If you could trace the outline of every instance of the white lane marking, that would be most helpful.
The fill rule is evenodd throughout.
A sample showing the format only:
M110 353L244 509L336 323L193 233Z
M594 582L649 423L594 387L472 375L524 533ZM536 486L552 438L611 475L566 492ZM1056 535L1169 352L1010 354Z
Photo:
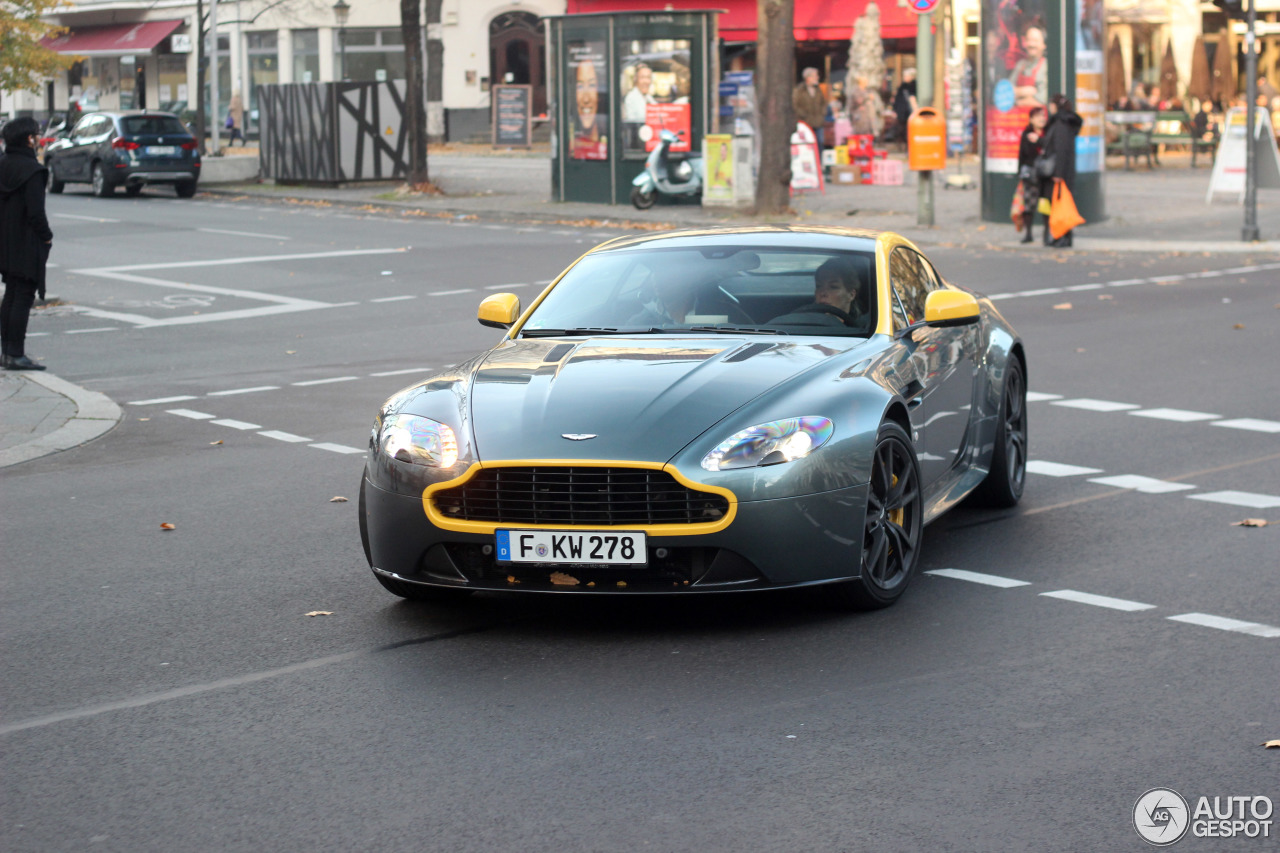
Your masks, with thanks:
M1280 497L1269 495L1229 490L1192 495L1188 495L1188 499L1259 509L1280 507Z
M1028 391L1025 396L1026 402L1033 402L1062 399L1063 395L1039 392Z
M257 386L246 388L232 389L209 392L206 396L227 396L267 391L274 390L278 390L280 386Z
M502 290L523 288L529 286L527 283L511 283L507 284L491 285L483 287L486 290Z
M1117 475L1099 478L1091 478L1089 482L1121 488L1128 489L1147 494L1160 494L1194 489L1196 486L1173 482L1137 475Z
M1270 433L1280 433L1280 422L1249 418L1217 421L1210 425L1222 427Z
M416 373L424 373L432 369L427 367L420 368L410 368L398 370L371 373L370 376L375 377L382 377L395 376Z
M460 289L432 292L427 295L434 297L455 295L474 292L474 288L464 288Z
M71 330L67 330L65 334L75 334L92 333L116 331L119 327L95 327L95 328Z
M217 419L210 422L213 424L224 426L240 430L258 430L262 428L261 425L255 424L234 419Z
M1174 621L1268 638L1280 637L1280 627L1274 627L1262 624L1215 616L1197 612L1166 617Z
M1039 594L1044 597L1048 597L1117 610L1132 612L1155 609L1155 605L1081 592L1073 590L1058 590Z
M150 399L146 400L132 401L127 404L132 405L136 405L140 406L147 405L154 405L179 402L196 399L196 396L188 395L181 395L177 396Z
M1086 398L1079 398L1055 401L1052 405L1098 412L1114 412L1140 408L1138 405Z
M52 333L46 332L28 332L26 337L35 337L48 336Z
M1021 292L1017 295L1027 297L1054 294L1062 292L1062 288L1054 287L1046 288Z
M336 377L312 380L296 382L290 384L297 387L302 387L341 382L357 380L360 377L352 376L344 376L340 377Z
M1186 410L1163 408L1154 408L1126 412L1130 415L1149 418L1179 422L1190 422L1216 419L1222 417L1218 415Z
M1125 279L1059 288L1050 288L1025 291L988 294L988 298L994 300L1045 295L1066 291L1093 290L1109 287L1123 287L1146 284L1165 284L1190 279L1219 278L1238 274L1280 269L1280 263L1236 267L1225 269L1182 274L1157 275L1146 278Z
M1102 469L1090 468L1040 460L1029 460L1026 465L1026 472L1055 477L1062 477L1104 473Z
M1141 279L1116 280L1107 282L1107 285L1111 287L1120 287L1136 285L1147 283L1149 279Z
M53 217L102 223L118 223L122 220L101 217L78 215L62 213L53 213L49 215Z
M395 248L353 250L310 253L225 258L195 261L158 263L92 268L73 271L88 274L112 272L126 272L244 264L363 256L406 252L406 247Z
M397 296L377 298L368 300L373 303L382 303L416 299L417 295L400 295L402 296Z
M1028 582L987 574L951 568L927 571L925 574L967 581L1002 588L1011 588L1032 585Z
M293 434L276 430L265 430L258 433L259 435L286 442L294 443L307 442L313 441L310 438L298 436Z
M1066 287L1065 290L1071 292L1085 291L1102 289L1106 286L1102 283L1090 283Z
M217 417L215 415L187 409L179 408L180 409L167 410L167 413L187 418L199 420L208 420Z
M331 443L323 442L308 445L311 447L341 454L361 454L365 453L365 449L346 446Z
M292 239L285 236L268 234L209 228L198 228L197 230L202 232L227 235L235 236L252 237L277 240L282 241L288 241Z

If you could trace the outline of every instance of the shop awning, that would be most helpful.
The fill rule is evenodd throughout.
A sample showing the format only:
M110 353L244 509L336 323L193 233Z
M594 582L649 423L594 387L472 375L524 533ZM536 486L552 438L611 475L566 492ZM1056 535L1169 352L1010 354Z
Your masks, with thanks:
M724 10L718 19L720 38L730 42L753 42L757 40L757 0L634 0L568 0L567 13L574 14L617 12L652 12L717 9ZM853 24L865 11L868 0L795 0L794 28L796 41L833 40L848 41L852 36ZM914 38L917 31L917 16L907 9L899 7L893 0L879 0L878 5L881 15L881 38Z
M84 56L123 56L137 54L148 54L175 30L185 23L181 20L164 20L93 27L73 27L70 31L59 36L42 40L43 44L59 53Z

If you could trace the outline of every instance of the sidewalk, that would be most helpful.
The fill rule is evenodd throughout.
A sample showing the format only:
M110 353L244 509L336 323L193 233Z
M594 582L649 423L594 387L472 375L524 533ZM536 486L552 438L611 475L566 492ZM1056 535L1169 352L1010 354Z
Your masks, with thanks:
M86 390L46 372L4 371L0 373L0 469L86 443L113 429L122 417L121 409L103 394Z
M272 198L285 202L391 210L410 215L447 218L466 217L491 220L646 229L760 222L742 213L690 204L661 204L642 212L627 203L616 205L550 201L551 162L546 152L482 152L476 147L452 146L429 155L430 179L445 191L439 196L404 195L398 183L352 184L335 187L243 183L201 187L210 194ZM1234 196L1219 195L1212 205L1204 201L1212 168L1190 169L1188 154L1166 153L1161 168L1107 172L1104 181L1108 219L1081 227L1076 233L1076 250L1145 251L1199 251L1249 253L1280 252L1280 190L1265 189L1258 191L1258 220L1264 243L1247 244L1240 241L1244 210ZM935 184L935 227L917 226L915 174L908 172L905 186L828 186L825 193L807 193L793 197L794 216L777 220L791 223L847 226L896 231L923 245L969 245L1016 246L1019 236L1010 224L981 222L978 190L946 190L939 179ZM975 164L967 161L964 172L976 178Z

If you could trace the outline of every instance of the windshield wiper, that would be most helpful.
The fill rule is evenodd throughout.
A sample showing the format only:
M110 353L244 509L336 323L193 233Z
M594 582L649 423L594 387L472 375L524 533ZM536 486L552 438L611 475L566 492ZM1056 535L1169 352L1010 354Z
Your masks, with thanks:
M671 331L685 331L703 333L730 334L757 334L768 335L781 334L778 330L773 328L742 326L696 326L691 328Z
M537 329L521 329L521 337L547 337L570 336L630 334L640 332L661 331L661 330L641 328L623 329L611 327L584 327L580 328L558 329L541 328Z

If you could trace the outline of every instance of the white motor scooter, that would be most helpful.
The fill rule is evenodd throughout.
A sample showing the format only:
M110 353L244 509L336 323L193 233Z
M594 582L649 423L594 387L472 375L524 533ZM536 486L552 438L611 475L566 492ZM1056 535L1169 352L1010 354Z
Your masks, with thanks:
M701 194L703 183L703 161L701 156L693 155L672 164L669 154L671 148L683 135L664 129L659 131L659 144L648 154L644 169L634 180L630 198L635 207L642 210L653 207L660 193L670 196L695 196Z

